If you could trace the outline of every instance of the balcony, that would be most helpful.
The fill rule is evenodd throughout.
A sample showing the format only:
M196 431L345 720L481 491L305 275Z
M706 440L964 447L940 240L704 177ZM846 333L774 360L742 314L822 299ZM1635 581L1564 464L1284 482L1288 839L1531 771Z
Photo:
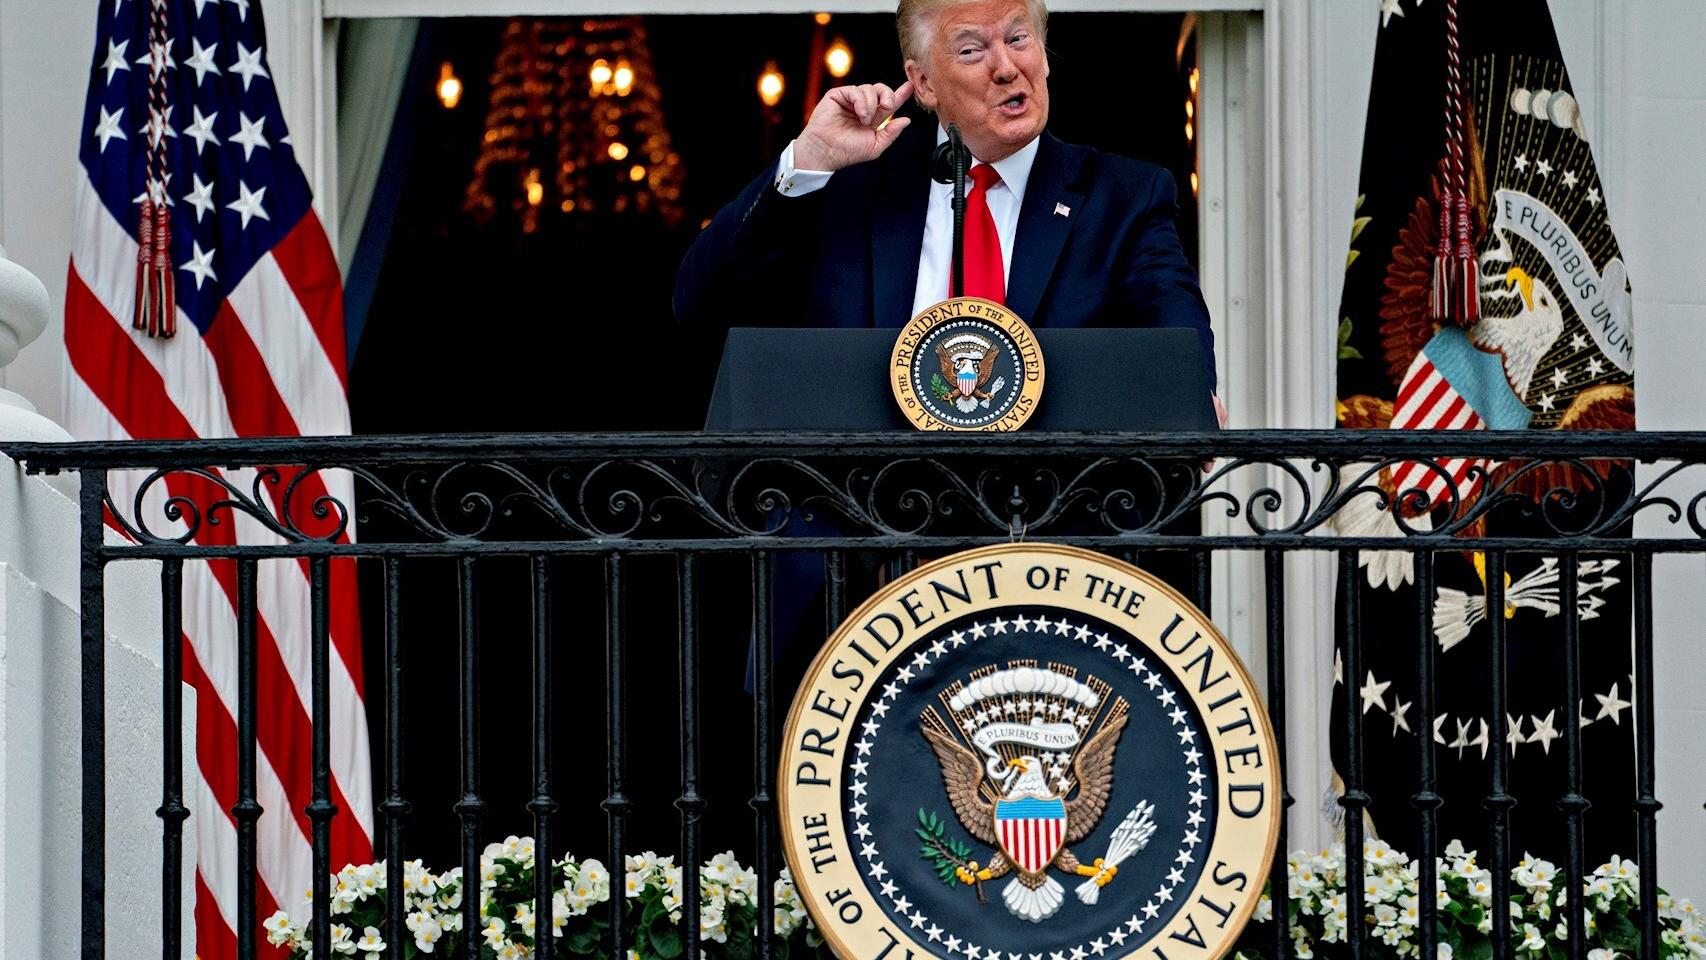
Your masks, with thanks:
M1668 646L1655 647L1654 560L1706 551L1706 434L1426 434L1298 431L1171 435L590 435L293 439L181 443L9 444L4 452L34 473L78 475L81 567L81 949L84 957L133 954L135 917L114 917L108 903L110 730L135 718L109 715L103 638L108 618L133 615L103 599L116 569L157 566L160 636L183 636L185 571L208 562L232 567L237 651L233 890L239 956L268 950L259 933L257 823L265 813L256 780L258 580L280 562L305 567L311 791L301 812L312 840L314 957L332 956L328 901L341 808L334 801L330 614L338 590L359 590L365 636L365 704L373 731L373 855L393 864L440 853L474 877L487 841L524 831L553 856L568 847L612 865L648 846L674 850L689 865L734 847L757 873L756 916L770 917L778 855L775 774L779 729L805 656L880 582L945 552L1017 539L1084 546L1159 572L1207 611L1219 576L1241 621L1223 624L1265 688L1297 823L1319 787L1284 765L1287 748L1324 756L1314 704L1288 688L1288 659L1325 659L1329 636L1298 636L1288 598L1366 581L1358 552L1393 552L1416 586L1405 628L1435 635L1435 564L1448 555L1479 554L1488 610L1508 609L1505 571L1538 557L1556 558L1555 605L1571 612L1592 589L1583 558L1616 557L1631 613L1633 769L1622 782L1639 873L1640 956L1659 957L1660 781L1698 786L1691 772L1658 770L1654 686ZM1603 780L1576 722L1559 724L1563 779L1556 791L1513 790L1510 704L1513 635L1530 621L1493 615L1484 625L1488 776L1479 849L1497 900L1508 898L1529 812L1552 811L1562 872L1591 873L1588 780ZM1369 764L1403 748L1405 833L1419 838L1420 890L1432 887L1441 831L1443 737L1388 738L1365 696L1334 699L1347 874L1362 875ZM185 819L225 813L196 808L183 754L185 665L177 642L163 642L159 723L159 918L147 918L148 952L180 957L187 948ZM1412 491L1383 531L1343 523L1357 507L1391 505L1380 472L1406 461L1468 464L1475 491L1426 516ZM1373 640L1396 629L1389 610L1372 619L1357 589L1336 594L1341 676L1362 678ZM1548 618L1569 704L1594 692L1582 666L1582 616ZM1411 644L1416 717L1433 718L1441 683L1436 643ZM701 956L698 873L686 871L681 926L687 960ZM1587 956L1580 884L1565 884L1566 954ZM613 896L603 955L627 957L622 897ZM1435 957L1435 899L1420 897L1419 951ZM388 872L390 932L405 929L401 869ZM1264 954L1289 960L1296 947L1281 925L1268 924ZM1342 950L1359 960L1376 949L1355 923ZM1494 956L1518 956L1512 932L1494 925ZM482 927L475 897L460 903L464 931ZM550 916L552 888L542 876L534 911ZM1364 890L1348 884L1349 916L1364 915ZM754 949L773 956L773 932L760 922ZM1283 828L1273 889L1287 887ZM1706 795L1667 793L1671 806L1697 807Z

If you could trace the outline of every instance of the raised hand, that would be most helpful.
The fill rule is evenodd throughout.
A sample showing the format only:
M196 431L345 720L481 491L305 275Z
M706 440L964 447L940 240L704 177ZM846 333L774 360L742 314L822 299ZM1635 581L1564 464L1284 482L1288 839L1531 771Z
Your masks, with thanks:
M910 80L897 89L878 84L837 87L829 91L814 110L806 126L795 142L793 162L796 169L831 172L877 158L891 146L912 120L893 116L912 95L913 85Z

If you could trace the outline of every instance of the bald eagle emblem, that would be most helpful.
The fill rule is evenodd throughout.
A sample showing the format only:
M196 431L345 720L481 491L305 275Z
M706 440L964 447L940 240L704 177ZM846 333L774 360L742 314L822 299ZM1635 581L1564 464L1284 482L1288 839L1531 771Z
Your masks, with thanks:
M961 334L946 339L935 347L940 369L940 378L933 384L939 400L952 403L961 413L969 413L981 406L986 408L1006 385L1004 377L991 377L1000 352L999 348L987 338L974 334Z
M1107 854L1086 865L1069 847L1086 839L1100 823L1112 790L1115 752L1127 721L1128 703L1122 698L1109 699L1109 685L1092 676L1080 683L1072 667L1010 664L1005 670L993 664L973 672L966 682L957 681L938 694L947 719L932 705L920 715L922 733L936 756L950 803L964 829L976 840L994 847L983 866L973 859L954 871L960 883L976 887L981 902L983 883L1013 873L1000 896L1011 914L1036 923L1057 914L1065 899L1062 885L1047 873L1051 867L1083 880L1076 893L1084 904L1096 904L1100 889L1115 877L1118 863L1144 848L1156 829L1151 803L1139 803L1113 833Z

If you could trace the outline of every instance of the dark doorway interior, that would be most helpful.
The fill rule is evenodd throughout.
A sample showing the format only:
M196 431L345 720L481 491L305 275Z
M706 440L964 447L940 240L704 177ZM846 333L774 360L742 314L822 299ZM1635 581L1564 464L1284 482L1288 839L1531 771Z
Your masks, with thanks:
M456 110L443 109L430 84L409 93L422 99L394 230L351 377L352 414L356 433L695 429L701 424L722 332L680 329L670 317L669 300L676 265L700 225L764 168L803 123L805 76L815 25L810 15L698 15L643 18L662 111L682 172L679 223L631 213L545 214L532 234L503 212L484 223L464 211L465 194L484 136L494 60L510 21L476 18L435 21L426 33L428 64L452 63L466 89ZM1182 17L1172 14L1055 14L1050 23L1052 130L1062 138L1157 163L1174 171L1182 198L1189 198L1194 149L1183 130L1189 66L1176 62ZM849 83L900 83L904 78L890 15L837 15L828 28L855 52ZM770 60L787 76L786 91L770 130L754 84ZM1196 253L1196 210L1186 201L1179 224L1186 251ZM638 388L667 369L668 389Z

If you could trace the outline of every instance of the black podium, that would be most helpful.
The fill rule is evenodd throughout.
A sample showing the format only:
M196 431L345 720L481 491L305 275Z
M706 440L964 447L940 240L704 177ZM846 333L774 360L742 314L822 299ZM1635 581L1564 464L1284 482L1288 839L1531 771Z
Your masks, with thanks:
M705 426L706 431L856 431L890 429L912 431L895 404L887 370L898 329L733 328L727 338ZM1036 329L1045 364L1045 386L1036 412L1024 427L1026 431L1208 431L1217 428L1198 332L1181 328L1135 329Z

